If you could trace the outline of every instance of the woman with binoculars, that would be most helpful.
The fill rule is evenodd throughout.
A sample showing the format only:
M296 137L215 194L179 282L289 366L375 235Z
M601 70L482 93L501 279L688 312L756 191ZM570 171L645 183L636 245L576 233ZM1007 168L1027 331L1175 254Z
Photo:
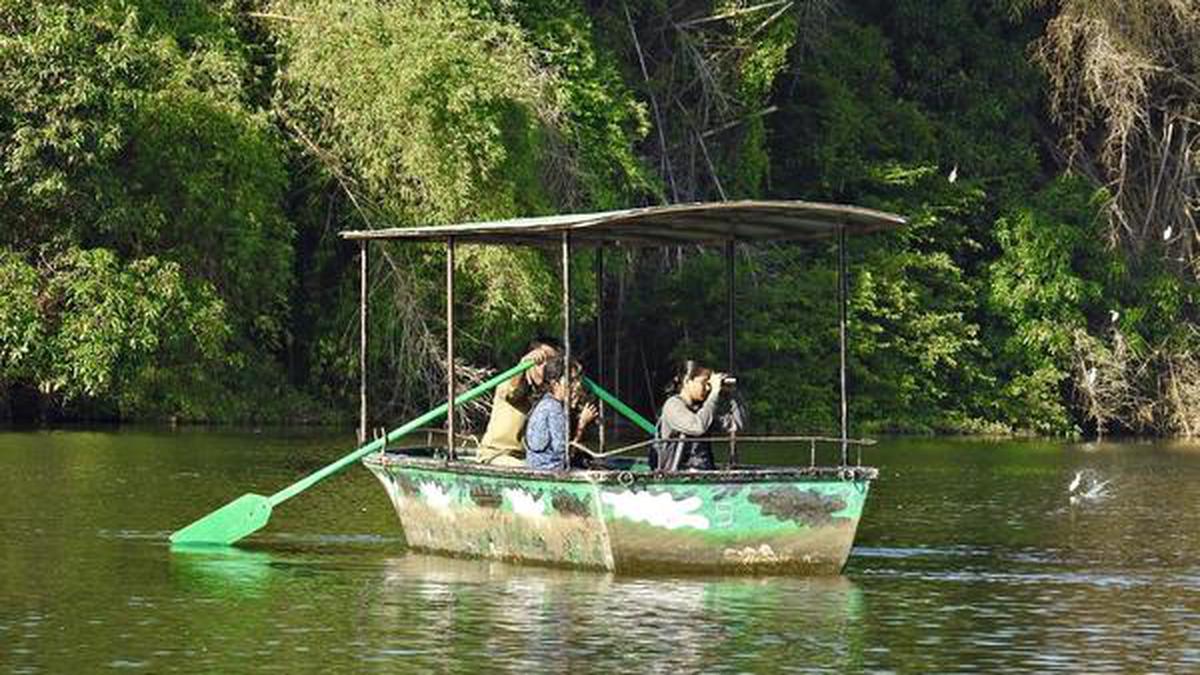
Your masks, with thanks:
M726 374L717 372L689 360L673 382L676 393L665 402L658 420L656 437L661 441L652 445L648 459L651 468L660 471L693 470L710 470L716 468L711 446L708 442L688 439L706 436L716 416L718 403L723 387L731 390L735 380ZM744 425L742 405L730 396L731 410L725 425L728 431L738 430Z

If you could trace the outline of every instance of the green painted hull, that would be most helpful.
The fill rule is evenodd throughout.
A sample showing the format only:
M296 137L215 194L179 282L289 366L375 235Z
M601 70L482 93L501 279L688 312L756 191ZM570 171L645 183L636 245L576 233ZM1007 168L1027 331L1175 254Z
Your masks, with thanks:
M440 553L630 572L635 571L706 571L746 573L838 574L846 563L875 470L867 467L743 468L731 471L693 472L660 475L626 471L575 471L557 474L388 453L371 455L362 460L388 490L409 547Z

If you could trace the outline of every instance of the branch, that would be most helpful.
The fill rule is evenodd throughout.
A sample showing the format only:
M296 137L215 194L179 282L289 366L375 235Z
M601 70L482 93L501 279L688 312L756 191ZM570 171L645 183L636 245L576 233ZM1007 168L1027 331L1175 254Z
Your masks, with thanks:
M280 114L286 126L291 129L312 154L329 170L336 180L366 224L368 229L374 229L367 212L359 202L358 198L351 188L352 179L341 171L336 157L321 148L307 136L301 128L287 115L281 112Z
M737 9L722 13L688 21L678 24L680 27L689 27L705 23L718 21L741 15L755 12L761 10L782 5L791 5L791 0L775 0L749 7Z
M263 19L282 21L297 23L304 23L306 20L302 18L279 14L264 12L245 12L246 16Z
M763 109L742 117L725 123L717 127L705 131L700 134L701 137L707 138L742 124L752 119L774 113L778 111L778 106L772 105Z
M655 118L655 124L662 154L662 162L672 190L672 199L676 204L679 200L678 191L667 151L662 119L658 104L651 83L641 47L627 4L623 4L623 8L634 44L643 77L646 83L647 92L650 97L652 108Z

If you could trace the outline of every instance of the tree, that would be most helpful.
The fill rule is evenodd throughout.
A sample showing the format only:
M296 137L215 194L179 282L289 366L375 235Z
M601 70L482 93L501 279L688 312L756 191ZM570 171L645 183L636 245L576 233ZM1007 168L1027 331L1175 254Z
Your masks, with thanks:
M246 83L253 78L225 11L200 2L163 4L152 2L27 3L0 1L0 156L0 205L6 214L0 242L8 275L19 290L7 311L15 324L0 347L9 362L0 384L38 390L63 405L97 399L104 414L205 417L230 414L226 395L257 381L265 388L280 378L268 355L282 342L291 274L291 226L280 209L286 178L280 144L268 120L245 103ZM32 335L42 344L31 350Z

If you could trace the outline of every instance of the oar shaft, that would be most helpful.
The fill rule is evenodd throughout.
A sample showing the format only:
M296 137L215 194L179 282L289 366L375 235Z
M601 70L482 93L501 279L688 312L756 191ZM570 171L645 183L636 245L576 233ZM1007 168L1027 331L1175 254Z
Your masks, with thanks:
M596 382L585 376L583 379L585 386L605 402L645 431L646 433L654 435L656 430L654 425L614 396L602 388Z
M316 483L340 471L363 457L384 447L384 439L380 438L365 445L337 461L317 471L272 495L269 499L273 507L307 489ZM526 371L535 364L531 362L523 362L490 379L455 398L455 405L461 405L496 387L503 382ZM437 420L446 415L448 410L447 404L443 404L435 408L386 434L387 442L393 442L421 427Z

